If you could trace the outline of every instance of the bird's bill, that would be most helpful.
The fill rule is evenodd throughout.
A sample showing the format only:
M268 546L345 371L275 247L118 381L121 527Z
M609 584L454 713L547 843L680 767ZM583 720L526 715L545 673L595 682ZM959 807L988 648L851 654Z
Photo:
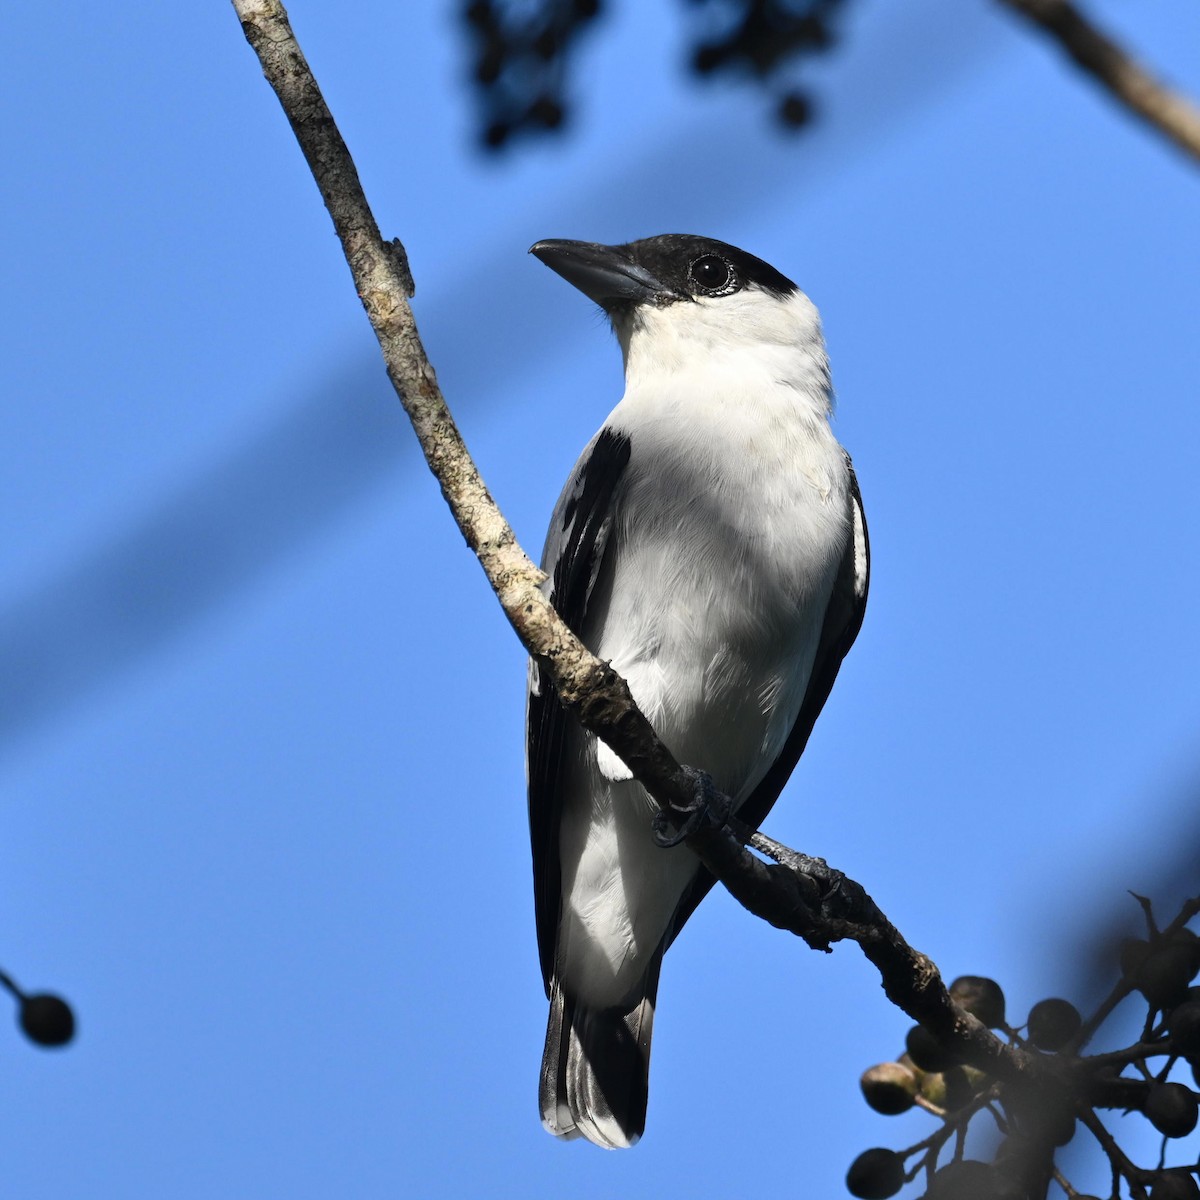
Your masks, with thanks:
M530 252L607 311L619 307L658 302L676 298L675 293L651 273L633 261L623 247L569 240L552 239L539 241L530 248Z

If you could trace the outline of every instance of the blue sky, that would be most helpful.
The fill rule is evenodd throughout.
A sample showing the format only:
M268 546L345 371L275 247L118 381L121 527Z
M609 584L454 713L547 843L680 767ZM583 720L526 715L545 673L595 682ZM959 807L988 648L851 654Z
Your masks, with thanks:
M5 238L0 573L0 964L30 988L60 988L78 1007L78 1044L55 1055L0 1037L7 1102L2 1138L7 1190L31 1200L73 1197L725 1197L766 1176L801 1195L834 1196L859 1149L916 1140L930 1125L875 1117L857 1094L860 1070L898 1052L906 1027L853 947L815 956L714 892L667 959L660 991L647 1137L626 1155L557 1144L539 1128L534 1097L545 1015L535 951L523 795L523 657L421 464L304 163L227 5L105 7L67 0L54 13L11 5L0 26ZM862 0L840 51L812 71L823 118L804 138L781 135L753 90L694 86L683 72L682 5L617 3L580 52L571 136L491 160L475 153L464 56L449 4L291 4L294 25L356 159L385 235L405 240L417 280L416 314L445 392L497 498L533 554L566 471L621 392L618 349L588 304L524 252L541 236L616 241L667 231L703 232L747 247L797 280L822 309L839 396L838 435L854 456L871 528L874 572L865 628L768 831L852 873L944 972L995 975L1018 1013L1046 994L1078 995L1081 952L1099 915L1123 911L1123 889L1170 895L1172 869L1194 863L1200 744L1200 501L1197 484L1200 279L1197 169L1124 116L1044 45L983 0ZM1200 93L1200 11L1177 0L1111 1L1090 7L1193 96Z

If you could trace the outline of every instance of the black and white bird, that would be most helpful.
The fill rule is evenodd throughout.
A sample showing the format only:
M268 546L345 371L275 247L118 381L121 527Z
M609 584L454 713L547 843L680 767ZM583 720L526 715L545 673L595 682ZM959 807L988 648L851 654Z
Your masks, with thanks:
M550 600L583 642L627 679L635 700L678 761L707 772L749 825L761 823L797 763L862 620L868 585L868 541L852 463L829 428L834 399L818 313L808 297L770 264L721 241L690 235L664 235L615 246L563 240L539 241L530 252L601 306L610 319L624 355L626 394L583 452L554 510L542 561ZM651 1033L662 955L715 880L685 846L662 850L651 837L655 805L618 757L565 713L535 662L529 672L527 766L539 953L550 1009L540 1086L541 1119L550 1132L614 1148L632 1145L644 1130Z

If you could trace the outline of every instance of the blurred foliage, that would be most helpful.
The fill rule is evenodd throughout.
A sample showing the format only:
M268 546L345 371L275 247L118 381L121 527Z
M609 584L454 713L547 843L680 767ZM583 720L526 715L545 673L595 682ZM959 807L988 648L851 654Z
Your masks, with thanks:
M562 128L570 106L567 97L570 59L584 31L602 15L602 0L468 0L461 11L472 47L472 78L479 100L481 141L488 150L499 150L519 134L541 134ZM834 43L833 28L848 0L686 0L691 28L690 70L698 77L733 76L750 80L770 93L778 121L795 130L811 121L815 105L809 93L794 83L805 57L828 50Z

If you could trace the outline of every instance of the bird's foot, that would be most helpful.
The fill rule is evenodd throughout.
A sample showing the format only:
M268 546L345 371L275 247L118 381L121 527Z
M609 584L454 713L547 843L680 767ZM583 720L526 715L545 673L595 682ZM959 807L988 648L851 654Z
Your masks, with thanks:
M708 773L685 766L684 770L692 781L693 799L686 809L674 807L657 811L653 817L652 832L655 843L662 848L670 848L679 845L703 826L722 828L732 813L732 799L717 789Z

